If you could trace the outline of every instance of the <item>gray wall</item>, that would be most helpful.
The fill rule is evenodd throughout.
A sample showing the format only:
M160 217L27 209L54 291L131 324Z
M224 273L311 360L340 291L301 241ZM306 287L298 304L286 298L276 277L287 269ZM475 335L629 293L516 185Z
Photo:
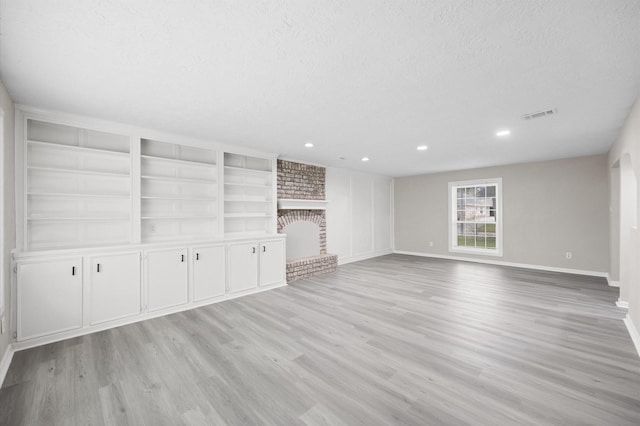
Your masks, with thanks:
M607 273L609 261L609 211L607 155L594 156L422 175L395 179L394 203L395 227L395 250L437 255L447 255L558 268L564 268ZM448 252L448 182L492 178L502 177L503 204L504 248L502 257L472 255ZM569 260L564 256L567 251L573 252L573 259Z
M11 271L10 254L15 245L15 201L14 190L15 186L14 175L14 106L2 82L0 80L0 107L4 113L4 133L2 150L3 166L3 186L2 191L3 209L2 237L0 242L2 246L2 271L0 278L4 285L4 311L3 316L5 320L5 333L0 336L0 360L3 356L10 342L9 322L11 315L11 300L10 295Z

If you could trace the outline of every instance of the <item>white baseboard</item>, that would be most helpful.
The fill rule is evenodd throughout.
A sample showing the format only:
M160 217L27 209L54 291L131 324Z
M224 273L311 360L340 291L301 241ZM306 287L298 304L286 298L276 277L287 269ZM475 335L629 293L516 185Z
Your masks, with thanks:
M442 255L407 251L395 250L394 253L399 254L435 258L451 260L463 261L496 265L546 271L590 276L606 278L608 273L604 272L563 268L539 265L499 261L490 259L485 259L471 258L460 256Z
M13 357L14 351L11 344L9 344L6 349L0 361L0 387L2 387L7 373Z
M386 249L380 251L368 253L360 255L353 256L347 257L342 257L338 256L338 265L342 265L350 263L364 260L385 255L393 254L393 249Z
M628 309L628 302L619 300L617 301L616 302L616 306L620 308Z
M609 286L614 287L620 287L620 281L612 280L609 275L608 273L607 276L607 281Z
M630 335L637 353L640 357L640 334L628 314L623 320L626 327Z

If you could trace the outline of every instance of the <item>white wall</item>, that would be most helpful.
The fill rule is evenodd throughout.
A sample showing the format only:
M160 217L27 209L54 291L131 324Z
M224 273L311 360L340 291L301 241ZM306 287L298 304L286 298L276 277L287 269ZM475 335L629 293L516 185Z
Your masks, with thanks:
M478 261L527 265L541 269L570 270L605 276L608 270L609 257L608 182L606 155L510 165L398 178L394 181L395 217L395 251L438 256L473 259ZM503 207L503 257L452 253L448 252L448 182L502 177ZM570 251L574 256L568 260L565 254Z
M613 191L610 195L610 204L619 206L619 222L610 223L610 233L620 233L617 241L619 245L619 250L612 253L610 271L616 271L619 267L620 287L620 300L628 304L628 315L625 322L640 354L640 286L640 269L638 265L640 257L640 234L637 227L640 222L640 186L638 182L640 178L640 97L635 103L624 125L622 132L610 150L608 156L610 176L612 180L619 179L619 185L613 185L613 189L619 188L619 194Z
M326 214L327 228L327 252L333 254L337 254L339 263L341 264L392 253L393 179L385 176L361 173L339 168L326 168L326 198L328 202Z
M0 378L4 377L2 368L9 368L1 363L10 342L9 323L11 316L11 267L10 254L15 245L15 204L14 189L15 185L14 174L15 167L14 162L14 108L11 98L0 80L0 107L4 114L4 130L2 152L3 169L2 202L3 207L1 237L2 251L0 279L4 287L4 312L2 316L5 322L5 333L0 335Z

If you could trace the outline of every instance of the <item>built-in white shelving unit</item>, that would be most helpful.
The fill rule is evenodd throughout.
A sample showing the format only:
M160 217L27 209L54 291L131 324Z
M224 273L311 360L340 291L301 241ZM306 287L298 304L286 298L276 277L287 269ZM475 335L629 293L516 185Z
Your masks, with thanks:
M143 139L141 145L141 236L143 242L151 242L171 240L200 239L215 237L218 231L218 188L217 179L218 175L216 151L151 140Z
M10 325L15 346L24 348L249 294L285 285L285 235L276 235L276 184L275 155L203 141L125 125L19 106L16 111L16 198L17 247L12 252L13 269L12 294L16 295Z
M29 249L33 250L126 244L131 242L131 182L130 139L126 136L30 119L26 124L26 162L24 172L25 179L24 238Z
M226 236L241 235L250 235L256 233L266 233L273 232L273 224L275 220L274 187L274 167L273 160L229 153L224 153L224 210L225 218L224 227Z

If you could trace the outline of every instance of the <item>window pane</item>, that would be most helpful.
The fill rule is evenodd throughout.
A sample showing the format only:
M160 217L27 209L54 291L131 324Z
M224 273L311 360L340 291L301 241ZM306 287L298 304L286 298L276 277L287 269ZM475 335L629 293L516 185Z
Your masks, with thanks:
M475 187L468 187L470 188L466 188L465 193L467 198L474 198L475 196Z
M457 188L456 194L457 192L457 198L464 198L464 194L465 192L464 188Z
M465 245L469 247L475 247L475 237L471 236L467 236Z
M460 221L464 221L465 219L465 212L462 210L461 210L457 212L457 220Z
M489 248L495 249L496 247L496 238L495 236L493 237L487 237L486 240L486 247Z
M485 248L485 237L479 236L477 237L476 238L476 247L481 248Z
M486 187L484 186L479 186L481 187L476 187L476 197L485 197L486 195Z
M463 210L464 208L464 200L462 199L457 199L457 209L459 210Z
M485 225L485 232L489 233L493 233L495 236L496 229L496 225L490 223Z
M487 186L486 191L486 196L489 197L495 197L496 195L496 186L494 185L490 185L492 186Z

